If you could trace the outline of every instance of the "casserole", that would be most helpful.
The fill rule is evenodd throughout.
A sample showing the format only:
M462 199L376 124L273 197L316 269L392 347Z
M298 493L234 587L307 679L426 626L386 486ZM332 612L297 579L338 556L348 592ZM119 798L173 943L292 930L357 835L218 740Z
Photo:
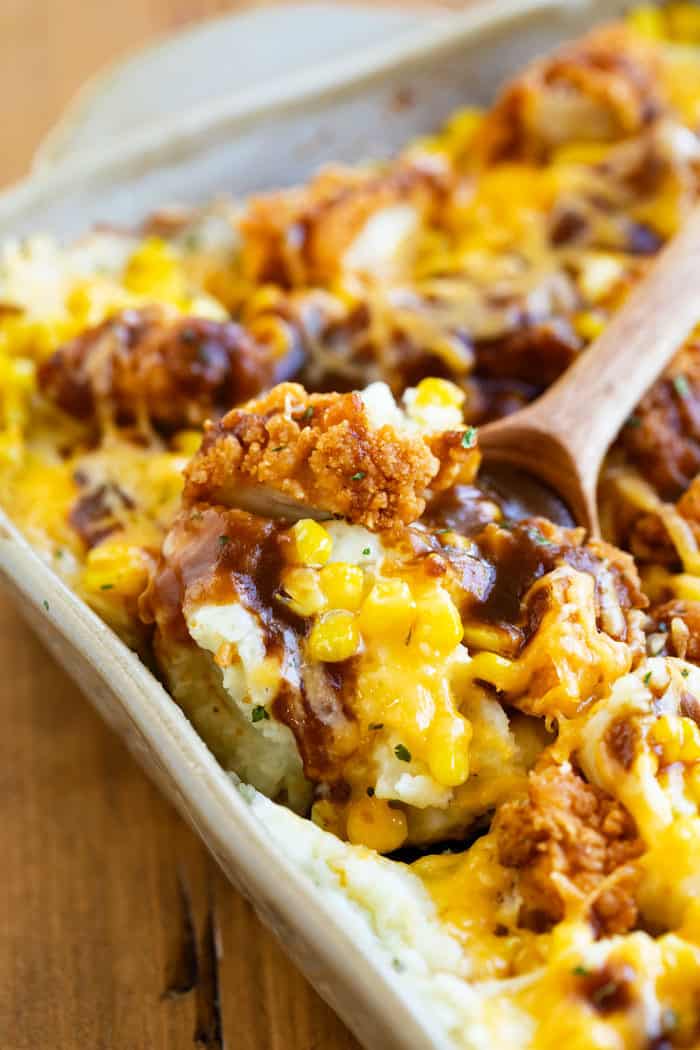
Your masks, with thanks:
M49 617L59 615L62 619L65 615L66 633L67 637L69 630L69 626L71 622L71 612L70 603L65 595L59 588L55 593L47 594L44 587L42 596L40 598L41 588L38 580L36 576L33 585L35 597L34 602L36 610L43 608L48 613ZM381 1037L377 1036L377 1045L385 1046L396 1045L405 1045L420 1046L420 1028L413 1029L410 1033L410 1041L404 1044L396 1042L398 1038L402 1037L399 1024L389 1025L394 1035L389 1035L388 1031L382 1032ZM282 817L270 808L270 811L265 804L258 799L254 797L250 803L253 807L255 812L267 813L268 815L266 819L271 825L276 826L281 832L281 823L288 818ZM401 981L394 979L396 984L405 986L408 982L414 978L418 979L419 974L411 974L410 971L406 972L406 963L399 957L393 957L398 959L400 966L394 968L396 972L403 967L403 975ZM7 574L13 577L16 587L22 578L18 570L13 571L12 563L8 558L7 567ZM135 710L131 708L130 715L133 718L140 718L142 726L144 725L145 711L137 715ZM23 588L29 582L30 574L27 569L25 577L26 583L22 584ZM162 199L162 185L158 186L158 198ZM127 212L121 212L118 217L122 218L127 217ZM33 215L33 225L37 224L37 215ZM110 675L112 683L119 679L114 676ZM22 551L23 547L19 544L16 551ZM333 155L337 156L338 154L334 146ZM158 752L163 760L164 751ZM390 1038L394 1038L394 1043L390 1043ZM245 864L245 860L241 860L241 865ZM526 37L521 37L521 43ZM462 86L460 93L465 89ZM43 603L47 603L48 609L46 607ZM229 827L234 827L230 822ZM26 557L26 549L23 552ZM420 998L418 1001L420 1010ZM474 1032L474 1039L477 1037ZM389 984L391 979L389 974ZM364 966L368 965L365 961ZM580 11L576 14L580 15Z

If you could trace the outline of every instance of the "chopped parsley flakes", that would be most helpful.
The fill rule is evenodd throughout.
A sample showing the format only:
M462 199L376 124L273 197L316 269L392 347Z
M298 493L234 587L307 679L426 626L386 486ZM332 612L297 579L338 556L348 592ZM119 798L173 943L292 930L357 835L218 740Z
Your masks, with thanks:
M269 720L269 714L265 707L261 705L257 705L252 709L251 716L252 723L256 723L263 720Z
M686 376L681 374L673 378L673 385L675 390L679 397L684 398L688 397L690 390L689 384Z
M363 471L358 471L351 476L351 480L355 481L359 481L365 478L367 472Z
M399 744L394 747L394 752L397 758L401 761L406 762L410 762L412 757L410 752L403 744Z
M476 428L472 426L466 428L462 435L461 442L462 448L469 449L474 446L476 438Z

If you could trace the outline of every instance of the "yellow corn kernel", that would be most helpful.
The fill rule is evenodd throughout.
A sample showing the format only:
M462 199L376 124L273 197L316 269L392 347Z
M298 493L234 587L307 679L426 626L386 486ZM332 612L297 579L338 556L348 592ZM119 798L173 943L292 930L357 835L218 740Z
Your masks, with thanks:
M680 761L685 762L692 762L700 759L700 732L696 724L689 718L663 715L654 723L650 734L653 742L660 746L665 761L669 763Z
M407 823L405 814L401 810L393 808L384 800L367 797L350 803L347 816L347 837L350 842L357 845L363 845L380 853L388 853L401 847L407 838Z
M312 568L296 567L288 570L282 576L282 587L290 599L288 604L290 609L299 616L306 617L312 616L322 611L326 606L326 599L319 583L319 574Z
M330 608L357 611L362 603L364 584L364 573L360 567L344 562L336 562L327 565L320 571L320 583Z
M455 787L464 783L468 778L470 769L469 752L472 733L471 724L460 715L444 715L436 719L430 730L428 749L428 764L433 778L440 784L446 787Z
M173 448L177 451L189 457L193 456L199 449L202 439L202 435L201 431L195 430L181 430L174 435L173 440Z
M484 120L484 112L476 107L464 107L456 112L448 119L443 132L454 138L461 140L461 145L471 141Z
M604 329L607 321L605 314L599 311L592 310L590 311L582 311L577 314L574 319L574 326L578 335L588 342L592 341L598 337Z
M329 559L332 551L332 538L326 529L313 519L302 519L296 523L290 531L293 542L292 547L292 560L300 564L317 567L325 565Z
M376 579L372 589L362 605L359 616L361 631L369 637L384 636L406 638L415 620L416 606L409 587L405 581L396 578Z
M141 548L120 542L106 542L88 551L82 579L83 588L96 594L101 591L112 592L123 597L137 597L147 584L148 569L146 556Z
M336 611L325 615L313 627L308 639L308 652L311 660L321 662L337 662L345 660L353 656L359 647L360 637L355 617L351 613L343 611Z
M656 40L662 39L664 35L664 13L653 4L642 4L631 11L627 17L629 22L637 32L649 38Z
M413 634L413 640L418 644L424 644L437 652L448 652L461 642L463 635L463 627L459 613L448 593L439 587L434 592L421 600L417 610L417 619Z
M448 380L437 378L425 378L417 385L414 405L418 407L426 407L434 405L442 407L460 407L465 399L465 393L457 386Z
M143 241L129 259L124 272L123 281L124 285L129 291L154 298L162 298L170 302L181 300L186 292L184 276L176 255L168 243L157 237L149 237Z

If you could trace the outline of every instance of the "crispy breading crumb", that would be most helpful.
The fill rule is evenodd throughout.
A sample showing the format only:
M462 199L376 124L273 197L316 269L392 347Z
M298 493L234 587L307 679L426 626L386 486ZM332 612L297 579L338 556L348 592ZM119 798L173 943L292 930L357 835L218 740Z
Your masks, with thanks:
M597 931L609 934L625 932L634 925L638 913L634 894L636 871L628 864L642 853L643 845L631 816L619 802L585 781L572 768L548 764L530 774L527 798L505 802L495 818L493 828L497 838L500 862L518 871L518 888L522 898L520 922L532 928L543 929L564 918L569 904L575 908L587 901L589 918Z
M360 393L308 394L300 385L288 383L277 386L269 394L227 414L219 423L208 425L201 451L186 470L185 501L239 505L253 488L326 515L336 515L375 530L386 530L417 520L424 510L427 490L441 490L459 481L472 481L478 467L479 453L464 429L426 435L396 430L392 425L373 426Z

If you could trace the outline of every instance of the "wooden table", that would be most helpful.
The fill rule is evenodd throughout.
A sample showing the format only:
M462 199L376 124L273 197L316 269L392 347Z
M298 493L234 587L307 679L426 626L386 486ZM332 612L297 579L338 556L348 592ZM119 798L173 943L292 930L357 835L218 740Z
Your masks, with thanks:
M191 1050L195 1045L213 1050L350 1050L358 1045L284 957L273 938L261 927L249 907L228 885L200 843L153 788L120 744L0 596L0 865L0 1046L5 1050ZM26 168L34 148L80 83L113 56L157 34L200 17L240 6L233 0L96 0L2 0L0 7L0 96L4 101L0 185L18 177Z

